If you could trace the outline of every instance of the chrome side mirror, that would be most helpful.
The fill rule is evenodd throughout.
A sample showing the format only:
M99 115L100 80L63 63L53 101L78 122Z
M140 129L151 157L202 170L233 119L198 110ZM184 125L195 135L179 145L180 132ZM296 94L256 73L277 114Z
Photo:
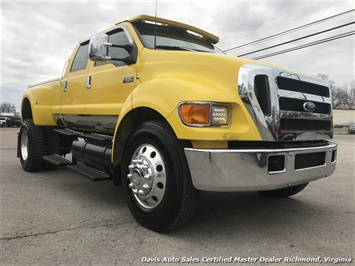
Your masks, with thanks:
M122 61L127 63L131 63L132 59L131 58L131 53L134 47L132 44L120 45L116 45L108 42L109 38L107 34L96 34L90 39L89 46L89 56L90 60L98 62L114 60L117 60ZM125 50L126 51L125 55L120 58L116 58L108 56L110 47L111 48L120 48Z
M106 61L111 60L111 58L107 56L108 52L108 35L106 34L96 34L90 39L89 46L89 56L90 60L95 61Z

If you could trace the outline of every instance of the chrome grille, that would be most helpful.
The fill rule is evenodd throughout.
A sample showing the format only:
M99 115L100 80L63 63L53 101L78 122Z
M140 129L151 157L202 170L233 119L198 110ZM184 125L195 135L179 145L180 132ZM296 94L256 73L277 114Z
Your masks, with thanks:
M327 139L332 138L332 110L330 92L329 86L324 81L314 78L282 70L264 66L252 65L246 65L240 68L238 83L239 94L244 103L255 122L263 139L268 141L273 140L304 140Z

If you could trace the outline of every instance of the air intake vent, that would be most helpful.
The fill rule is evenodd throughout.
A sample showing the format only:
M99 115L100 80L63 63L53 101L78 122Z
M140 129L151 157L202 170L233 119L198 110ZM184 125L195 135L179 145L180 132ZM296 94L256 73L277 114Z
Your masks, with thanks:
M317 84L309 83L304 81L292 79L280 76L277 76L277 81L279 89L292 91L304 93L307 93L321 96L328 97L330 96L328 87L322 86Z
M281 119L281 130L284 132L298 132L317 131L321 132L326 131L331 131L331 121L310 120L298 119Z
M303 106L307 101L307 100L296 99L290 98L280 97L279 100L280 108L281 110L290 111L305 112L305 110ZM317 102L313 102L316 106L314 113L329 114L331 114L331 105L327 103Z
M296 155L295 160L295 169L297 170L309 168L313 167L322 166L325 164L326 157L326 153L324 152L319 152L319 153L299 154Z
M268 116L271 115L270 93L269 83L268 80L268 76L264 75L256 75L254 81L254 91L259 104L264 114Z

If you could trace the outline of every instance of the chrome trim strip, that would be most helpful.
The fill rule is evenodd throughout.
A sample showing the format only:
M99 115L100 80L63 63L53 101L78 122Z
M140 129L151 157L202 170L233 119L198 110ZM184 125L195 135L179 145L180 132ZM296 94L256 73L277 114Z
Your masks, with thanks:
M333 143L329 143L328 145L319 147L298 148L276 149L237 149L229 150L227 149L209 150L185 148L185 152L188 162L194 187L199 190L216 191L246 191L269 190L282 188L305 183L329 176L335 171L336 164L336 160L332 161L332 153L337 150L337 144ZM305 154L321 153L325 152L325 164L301 169L295 169L295 161L296 155ZM281 171L268 171L268 159L270 155L274 156L280 155L285 156L285 169Z
M279 89L278 92L279 97L283 97L287 98L303 100L318 102L323 103L327 103L331 104L331 98L326 97L322 96L315 95L304 93L291 91L283 90Z
M332 117L332 115L330 114L312 113L308 112L288 111L282 111L281 109L280 114L280 118L284 118L303 119L307 119L318 120L327 121L327 120L331 121Z
M328 145L319 147L314 147L296 148L274 149L221 149L204 149L186 148L183 150L188 151L207 153L223 153L227 154L234 153L266 153L271 154L278 153L276 154L283 153L296 152L299 154L304 153L319 152L319 149L333 149L337 147L337 143L329 143Z
M276 94L274 93L275 81L272 77L274 71L272 68L263 66L255 65L245 65L240 68L239 72L238 83L238 89L239 95L243 102L244 102L245 106L256 125L261 136L263 140L271 141L276 140L277 133L277 129L274 125L278 123L277 118L278 102ZM265 117L258 102L254 90L254 79L256 75L267 75L269 83L270 91L271 115Z

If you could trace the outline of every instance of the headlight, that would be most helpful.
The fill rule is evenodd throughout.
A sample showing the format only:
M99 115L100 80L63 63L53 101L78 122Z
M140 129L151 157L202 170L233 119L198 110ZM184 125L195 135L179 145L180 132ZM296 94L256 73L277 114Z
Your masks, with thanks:
M190 126L200 127L219 126L230 126L230 106L225 104L206 102L184 102L179 105L178 109L180 118L185 125Z

